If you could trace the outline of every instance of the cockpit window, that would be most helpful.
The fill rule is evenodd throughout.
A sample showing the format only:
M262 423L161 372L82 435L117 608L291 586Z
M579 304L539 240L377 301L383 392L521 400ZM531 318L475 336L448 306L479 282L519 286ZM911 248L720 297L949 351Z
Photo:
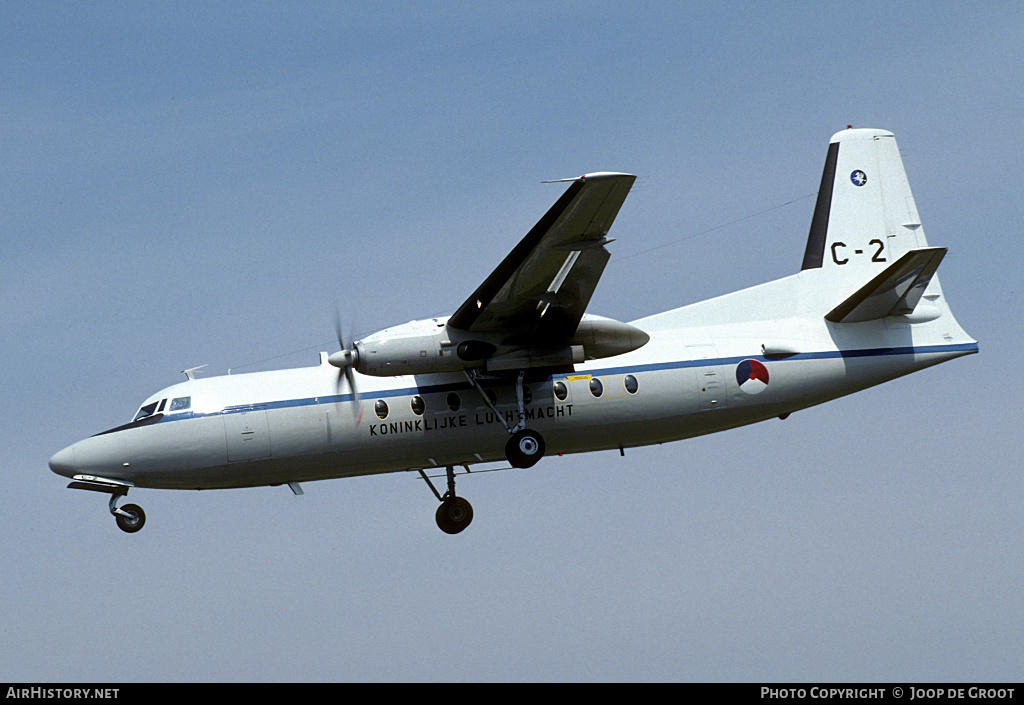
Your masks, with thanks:
M181 398L174 398L171 402L169 410L171 412L186 410L190 408L191 401L191 397L183 397Z
M137 421L153 415L156 411L159 402L155 402L142 406L132 421Z

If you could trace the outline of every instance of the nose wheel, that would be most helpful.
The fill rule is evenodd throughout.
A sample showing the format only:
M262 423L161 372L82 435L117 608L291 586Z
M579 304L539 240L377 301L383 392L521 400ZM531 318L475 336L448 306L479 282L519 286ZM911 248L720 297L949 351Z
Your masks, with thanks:
M137 504L127 504L118 508L117 503L120 498L126 496L133 484L126 481L88 475L75 475L72 482L68 484L68 489L78 489L111 494L108 506L110 512L115 518L118 527L123 531L129 533L135 533L142 529L146 520L145 512Z
M120 493L112 493L109 505L110 512L115 518L118 527L123 531L127 533L135 533L142 529L146 520L145 514L141 507L135 504L126 504L119 508L115 505L119 498L126 495L127 491Z
M133 504L127 504L122 507L114 511L116 522L119 528L123 531L129 533L134 533L140 530L145 523L145 514L140 506Z

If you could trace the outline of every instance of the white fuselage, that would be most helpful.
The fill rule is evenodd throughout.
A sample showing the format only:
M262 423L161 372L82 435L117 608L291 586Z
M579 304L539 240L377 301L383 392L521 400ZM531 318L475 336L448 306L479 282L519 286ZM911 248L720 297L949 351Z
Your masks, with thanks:
M956 323L934 279L926 298L937 313L918 323L904 315L860 323L831 323L822 318L838 301L819 270L809 270L777 281L632 322L651 336L648 343L634 352L576 365L573 371L527 375L527 425L544 435L547 455L632 447L688 438L780 416L862 389L977 350L977 344ZM93 475L151 488L201 489L272 485L367 474L505 460L506 430L462 372L384 377L357 375L358 403L337 388L338 371L321 356L320 366L190 380L162 390L145 401L163 410L130 425L82 440L54 455L50 467L62 476ZM496 408L515 424L515 376L480 380L496 393Z

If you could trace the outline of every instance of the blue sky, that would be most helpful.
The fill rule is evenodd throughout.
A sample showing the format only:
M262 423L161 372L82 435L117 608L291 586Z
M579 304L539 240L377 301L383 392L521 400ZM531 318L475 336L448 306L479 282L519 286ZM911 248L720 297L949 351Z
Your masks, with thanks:
M1021 283L1020 115L1024 78L1014 59L1024 41L1024 11L1015 3L200 3L5 3L0 6L0 155L0 331L4 488L1 492L0 681L570 680L1019 681L1024 643L1020 385L1012 362L1022 338L1012 305ZM613 228L612 258L589 310L625 321L790 274L799 267L829 136L849 124L895 131L930 244L950 248L939 274L960 324L981 342L979 354L774 422L654 448L546 460L528 472L493 473L459 482L477 512L473 526L455 538L435 529L431 493L409 473L310 484L300 499L282 487L204 493L137 491L150 521L137 536L118 532L99 495L69 491L45 466L50 454L78 439L127 420L148 394L184 378L178 371L206 363L210 374L312 363L332 342L335 309L360 333L454 310L562 192L540 181L607 169L640 175Z

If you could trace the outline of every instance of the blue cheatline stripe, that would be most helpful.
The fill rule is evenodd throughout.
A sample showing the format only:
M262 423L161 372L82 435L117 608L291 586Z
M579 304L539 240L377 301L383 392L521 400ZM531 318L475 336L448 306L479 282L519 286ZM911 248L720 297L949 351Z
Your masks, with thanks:
M751 359L776 363L800 360L815 360L923 354L958 353L978 353L978 343L924 346L918 347L909 346L800 353L784 357L768 357L760 355L749 355L720 358L670 361L666 362L603 368L581 373L595 376L636 373L722 365L737 364L742 360ZM247 404L227 407L222 410L208 413L186 413L178 415L165 415L158 423L165 423L183 419L243 412L262 409L267 410L342 403L354 400L352 394L344 394ZM472 387L466 382L447 383L376 391L371 395L373 399L382 399L456 391L471 391ZM578 373L559 373L551 376L552 380L566 379Z
M852 350L846 350L800 353L783 357L779 356L748 355L731 357L673 361L640 365L604 368L582 373L595 376L711 366L720 365L737 364L743 360L752 359L775 363L802 360L814 360L920 354L957 353L978 353L978 343L967 344L925 346L917 347L909 346ZM576 373L553 375L553 379L564 379Z

